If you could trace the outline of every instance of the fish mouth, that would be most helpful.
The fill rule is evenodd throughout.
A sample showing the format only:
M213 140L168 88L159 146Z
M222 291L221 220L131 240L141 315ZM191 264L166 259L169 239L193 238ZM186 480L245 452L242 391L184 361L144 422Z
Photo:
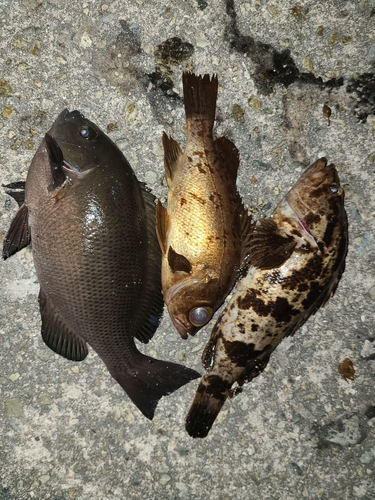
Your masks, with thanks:
M198 330L198 328L193 326L188 326L188 327L177 317L173 317L171 314L171 318L174 325L179 334L180 334L181 338L186 339L188 338L188 334L192 336L194 336Z

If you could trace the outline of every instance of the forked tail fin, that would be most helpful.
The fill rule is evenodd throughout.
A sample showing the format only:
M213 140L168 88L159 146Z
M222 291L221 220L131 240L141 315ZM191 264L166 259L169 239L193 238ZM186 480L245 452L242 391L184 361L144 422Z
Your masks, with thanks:
M152 358L139 353L140 357L137 360L136 366L124 370L108 367L113 378L119 383L130 398L143 414L143 415L152 421L157 404L162 397L170 394L192 380L201 377L199 373L191 369L178 364L163 361Z
M229 395L230 386L218 376L212 376L208 375L203 377L199 385L194 399L186 419L186 429L189 435L194 438L203 438L207 436L222 407Z

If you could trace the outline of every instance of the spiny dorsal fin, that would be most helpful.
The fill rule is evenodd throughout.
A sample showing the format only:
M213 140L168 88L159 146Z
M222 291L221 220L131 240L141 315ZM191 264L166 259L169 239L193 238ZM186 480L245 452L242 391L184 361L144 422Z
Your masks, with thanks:
M184 256L174 251L172 247L169 247L168 254L168 263L173 273L180 271L184 272L188 274L192 271L192 267L188 259Z
M211 77L207 74L202 77L201 75L195 75L194 73L184 72L182 77L184 101L186 120L197 118L199 119L206 120L210 129L213 127L215 116L218 87L218 80L216 74Z
M273 219L260 219L256 225L253 228L250 241L250 263L254 266L261 269L270 269L280 267L291 255L296 245L296 241L292 236L288 237L283 236L279 231L277 225Z
M5 260L9 257L28 245L31 240L31 234L29 225L28 220L28 208L24 203L20 208L15 216L12 221L9 229L5 237L3 248L3 259Z
M143 343L147 343L153 336L159 324L163 311L164 305L161 284L161 253L156 234L155 223L156 218L155 205L155 198L151 192L149 192L145 186L141 183L141 193L144 201L147 223L147 256L145 260L145 267L142 297L142 301L139 305L137 316L134 321L136 327L132 332L135 337Z
M64 172L62 167L63 163L63 154L61 149L56 141L50 134L46 133L45 138L47 150L50 162L51 173L52 179L52 186L49 187L49 191L50 190L56 189L62 186L66 179L66 176Z
M162 139L164 151L164 164L167 183L168 187L170 187L171 182L173 179L174 173L176 170L179 158L183 155L182 151L178 143L174 139L170 137L164 132L163 133Z
M72 361L82 361L88 354L88 350L86 342L83 338L76 334L66 325L64 320L54 306L48 300L42 289L40 289L39 298L39 302L42 321L42 325L41 332L43 340L49 348L58 354Z
M157 236L162 253L166 255L167 236L167 232L169 227L170 221L168 213L161 203L159 199L156 206L156 230Z
M234 143L224 136L219 138L215 139L214 143L222 161L226 167L227 171L230 172L234 179L236 178L239 166L240 159L238 150Z

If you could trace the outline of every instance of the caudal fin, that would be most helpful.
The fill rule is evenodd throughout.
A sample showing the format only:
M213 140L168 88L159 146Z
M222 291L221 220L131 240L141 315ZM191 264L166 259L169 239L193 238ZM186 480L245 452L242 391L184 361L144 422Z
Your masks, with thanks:
M210 430L229 394L229 385L217 376L204 376L198 388L196 394L186 419L186 429L189 435L194 438L202 438L206 437Z
M119 383L130 398L143 414L143 415L152 421L157 404L162 397L170 394L192 380L200 377L200 374L194 370L177 364L158 360L141 354L135 367L124 371L113 369L109 370L114 379Z
M202 76L187 72L184 72L182 77L183 83L184 104L185 108L186 120L197 118L207 120L210 129L213 127L215 116L218 87L218 80L216 74L212 78L207 74L202 77Z

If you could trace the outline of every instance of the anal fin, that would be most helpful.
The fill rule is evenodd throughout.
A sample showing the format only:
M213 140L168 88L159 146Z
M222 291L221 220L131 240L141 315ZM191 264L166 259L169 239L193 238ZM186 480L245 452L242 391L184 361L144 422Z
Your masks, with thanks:
M82 361L88 354L88 350L86 342L84 339L72 331L66 324L64 320L59 313L48 300L42 289L40 289L39 298L39 302L42 321L42 326L41 331L43 340L49 348L58 354L72 361Z

